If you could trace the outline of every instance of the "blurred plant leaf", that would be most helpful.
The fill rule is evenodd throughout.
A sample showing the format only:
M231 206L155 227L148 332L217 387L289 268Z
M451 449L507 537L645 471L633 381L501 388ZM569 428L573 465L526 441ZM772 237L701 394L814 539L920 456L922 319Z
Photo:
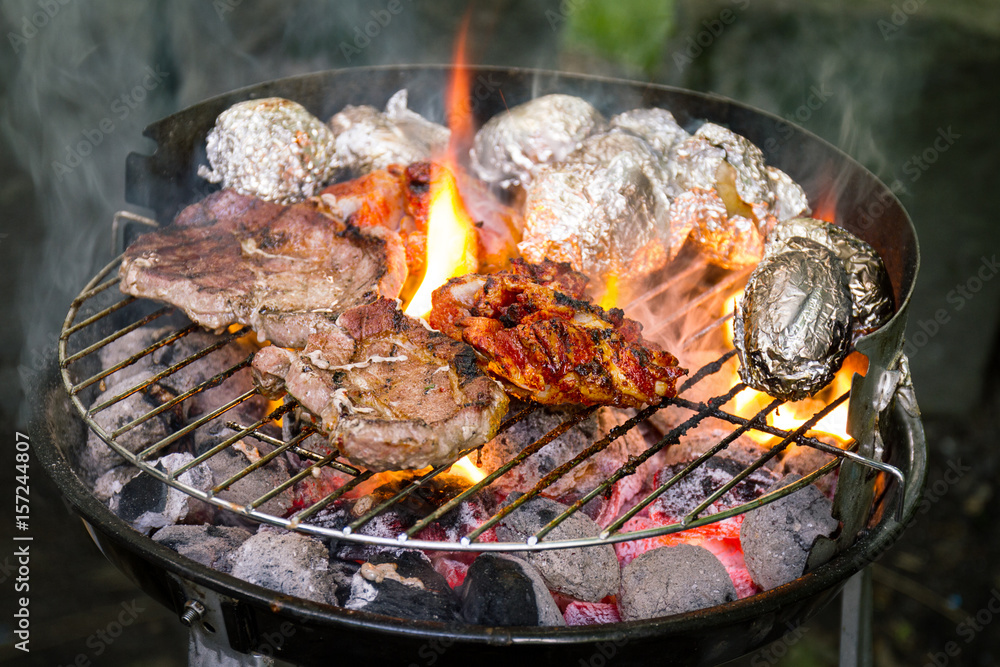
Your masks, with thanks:
M567 20L563 34L564 44L570 48L591 51L613 62L642 70L648 74L654 72L661 59L666 40L672 29L675 21L675 0L563 0L563 13Z

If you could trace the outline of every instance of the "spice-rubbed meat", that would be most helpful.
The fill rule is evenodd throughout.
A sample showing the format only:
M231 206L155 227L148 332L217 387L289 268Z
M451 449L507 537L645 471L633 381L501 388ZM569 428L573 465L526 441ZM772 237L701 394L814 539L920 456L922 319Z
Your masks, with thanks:
M641 324L626 318L620 308L607 311L580 298L583 283L573 279L575 272L549 261L541 265L516 264L514 270L488 275L468 275L454 278L433 293L432 326L473 346L485 359L486 371L506 381L510 392L546 404L574 403L588 405L611 405L636 407L675 395L675 381L687 371L678 367L676 358L641 338ZM573 296L558 290L560 285L581 286Z
M423 323L402 313L395 302L385 299L347 311L339 318L336 330L310 336L307 347L299 352L271 346L263 349L254 357L253 370L257 382L267 394L286 391L319 419L319 425L350 460L374 470L416 469L444 463L460 451L490 441L506 411L508 399L498 383L480 371L473 348L426 327Z
M394 232L377 227L361 229L318 211L315 200L284 206L224 189L184 209L170 226L141 237L126 250L120 270L122 292L163 301L180 307L191 319L208 328L217 329L234 323L251 324L261 337L286 347L303 347L310 332L331 327L333 319L348 308L398 294L407 274L402 242Z

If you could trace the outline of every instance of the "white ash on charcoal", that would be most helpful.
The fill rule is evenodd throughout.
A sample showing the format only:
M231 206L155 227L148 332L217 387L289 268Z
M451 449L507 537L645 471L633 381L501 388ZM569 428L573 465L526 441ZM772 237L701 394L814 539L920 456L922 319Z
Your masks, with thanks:
M165 546L182 555L206 566L222 572L229 572L232 568L232 561L236 551L244 542L252 537L252 533L242 528L201 524L203 525L175 525L162 527L153 534L152 539L156 542Z
M210 505L164 483L151 475L137 470L137 474L122 485L119 491L107 502L111 510L141 533L148 534L156 529L175 524L188 524L211 523L215 513ZM181 483L204 491L211 487L212 478L211 471L202 463L180 474L176 479ZM152 467L162 472L173 472L195 459L190 453L174 453L149 462ZM119 475L116 470L108 474Z
M415 162L428 160L444 151L450 138L450 131L447 127L431 122L408 108L408 92L403 88L388 99L384 113L369 105L354 106L349 105L329 119L328 124L335 138L336 155L334 161L337 168L355 175L359 175L386 168L393 164L408 165Z
M517 492L527 492L544 477L563 464L571 460L631 417L634 412L610 407L604 407L571 428L492 483L490 488L504 495ZM647 446L644 437L634 428L612 442L603 450L588 458L559 478L545 490L546 495L573 502L598 486L633 456L641 454ZM508 462L529 444L535 441L570 418L579 408L552 406L539 406L521 420L486 444L477 455L477 462L484 473L489 474ZM598 498L588 503L584 511L594 515L600 510L603 499ZM646 466L642 466L631 478L640 486L646 475ZM512 413L521 409L524 405L519 403L511 407Z
M617 603L622 620L627 621L654 618L693 611L736 600L737 594L732 581L724 566L712 553L703 547L683 544L677 546L657 548L637 556L623 570Z
M710 426L705 426L688 432L680 438L679 443L665 449L661 460L663 465L671 465L691 462L717 445L732 432ZM725 448L713 456L735 460L745 467L750 465L766 452L766 449L758 445L748 436L744 434L729 443ZM773 470L778 467L777 459L773 458L764 463L765 468Z
M541 165L563 160L589 136L604 129L607 124L600 112L582 98L560 94L549 94L526 102L494 116L477 132L470 154L473 169L481 179L507 187L518 184L528 184Z
M331 570L328 551L325 545L317 539L301 534L263 526L256 534L241 545L232 558L232 575L247 582L275 591L317 602L336 605L337 578L339 571Z
M580 600L596 602L617 591L620 577L620 569L613 547L609 545L594 546L515 553L537 568L551 590ZM523 542L567 509L566 505L544 497L535 497L502 519L496 527L497 539L508 542ZM545 539L551 541L576 539L597 536L601 530L600 525L585 515L576 512L547 534ZM522 494L513 494L506 503L512 502Z
M508 554L481 553L473 562L461 587L462 615L465 621L472 624L488 626L559 626L567 624L539 571L525 560Z
M355 534L389 538L393 540L470 485L467 479L455 475L441 474L356 529ZM365 514L373 508L397 494L410 480L409 476L389 474L390 479L359 498L340 498L315 514L309 522L322 527L340 530ZM413 539L424 539L445 542L457 542L481 525L490 516L486 506L494 503L487 498L491 492L482 492L463 501L456 507L415 535ZM383 553L397 556L410 549L401 547L377 545L346 541L330 540L331 556L351 560L366 560ZM485 541L493 541L494 533L491 528L479 538Z
M399 618L445 622L461 620L460 607L457 595L452 591L444 577L434 570L430 560L422 553L410 550L396 556L386 553L378 554L362 564L353 577L350 597L344 606L349 609L358 610Z
M692 511L716 490L731 481L747 467L743 464L726 456L716 456L708 459L670 487L650 506L649 514L655 519L679 520ZM776 475L765 468L758 468L704 510L701 515L705 516L752 501L764 494L766 489L778 479ZM653 482L657 487L668 481L684 469L688 462L682 462L664 467L655 474Z
M747 513L741 527L740 536L746 566L755 582L766 591L794 580L803 574L813 546L819 536L831 536L840 524L832 516L832 501L813 485L808 485L796 492ZM790 474L767 490L772 492L801 478Z
M287 204L301 201L314 194L335 175L335 139L330 129L298 103L282 98L265 98L237 103L221 113L206 138L206 154L212 169L200 164L197 174L212 183L269 201Z
M93 420L109 434L158 407L165 401L177 395L159 385L153 385L146 389L134 393L93 415ZM125 463L125 459L116 452L92 430L88 430L87 438L76 450L74 455L76 466L86 484L92 485L103 475L114 467ZM168 410L153 417L116 437L115 441L129 452L135 454L173 433L184 424L177 410ZM95 404L110 400L139 384L149 376L144 374L123 376L116 375L113 381L108 380L107 388L96 397Z
M278 456L239 479L226 489L217 493L218 497L245 506L288 480L291 475L288 462L283 456ZM211 470L213 486L219 485L259 461L263 457L274 451L274 446L249 436L239 440L201 463ZM217 420L198 429L194 435L194 454L201 455L234 435L234 431ZM261 511L277 516L285 516L293 506L294 498L292 489L287 489L257 508ZM237 521L238 515L227 512L221 515L220 520L230 514Z

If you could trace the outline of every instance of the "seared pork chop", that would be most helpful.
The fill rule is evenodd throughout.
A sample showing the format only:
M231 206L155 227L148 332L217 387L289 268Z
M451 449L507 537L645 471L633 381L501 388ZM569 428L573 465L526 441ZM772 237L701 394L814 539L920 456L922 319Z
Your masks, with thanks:
M184 209L170 226L141 237L126 250L120 270L121 290L128 294L160 300L179 307L194 321L212 330L238 323L251 325L260 337L286 347L303 347L310 332L332 329L334 319L347 309L385 297L396 298L407 274L404 249L398 235L381 227L358 228L318 211L316 200L285 206L223 189Z
M346 311L337 321L337 329L311 335L304 350L296 351L270 346L259 351L253 361L253 375L264 392L275 396L285 390L319 420L319 426L349 460L375 471L413 469L442 464L461 451L490 441L506 411L508 400L500 385L480 371L473 348L426 327L422 322L405 315L392 300L384 299Z

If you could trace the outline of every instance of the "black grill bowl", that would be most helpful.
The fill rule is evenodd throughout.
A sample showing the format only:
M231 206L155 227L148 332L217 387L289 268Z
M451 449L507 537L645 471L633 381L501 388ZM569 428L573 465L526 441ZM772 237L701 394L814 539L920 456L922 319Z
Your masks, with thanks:
M34 391L36 402L32 444L41 463L82 518L103 553L149 595L180 615L194 590L217 602L229 646L240 653L260 652L294 664L321 665L357 660L362 664L421 665L515 664L519 660L547 660L554 665L635 664L708 665L722 663L769 643L812 616L837 594L847 579L888 550L914 516L924 484L926 457L924 435L911 389L903 389L882 416L880 427L889 462L905 473L905 485L882 480L869 523L852 546L799 579L768 592L712 608L653 620L564 628L500 628L407 621L332 607L281 595L202 566L134 531L93 496L71 467L68 451L86 437L86 427L69 401L54 364ZM769 163L786 171L806 189L812 206L832 206L838 220L881 252L893 282L899 312L887 329L901 333L890 342L898 355L908 302L919 261L913 226L892 192L851 158L811 134L779 118L723 98L654 85L540 71L481 68L473 71L473 111L481 122L504 108L541 94L560 92L584 96L608 115L639 106L660 106L671 110L683 126L705 119L725 125L761 146ZM178 210L213 189L194 174L198 164L204 162L204 138L219 112L241 99L276 96L294 99L324 119L347 104L382 105L395 90L409 88L410 107L436 120L443 119L442 96L450 68L418 66L338 70L260 84L208 100L151 125L146 132L159 145L153 156L130 155L127 167L127 199L152 210L161 222L169 221Z

